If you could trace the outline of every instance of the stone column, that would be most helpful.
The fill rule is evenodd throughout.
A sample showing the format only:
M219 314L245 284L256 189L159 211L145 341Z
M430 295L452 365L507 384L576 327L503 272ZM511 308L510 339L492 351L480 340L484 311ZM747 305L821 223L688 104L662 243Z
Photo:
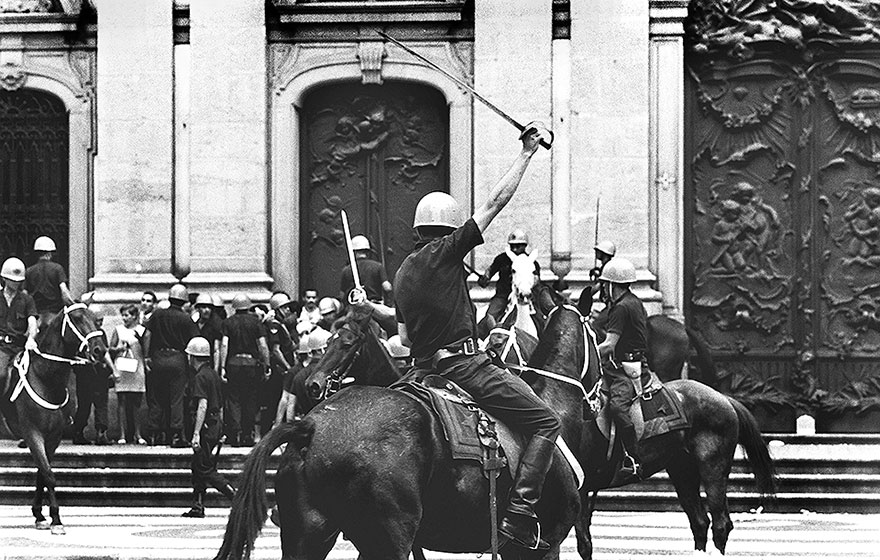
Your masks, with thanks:
M684 300L683 278L684 245L683 241L684 223L684 159L684 80L683 21L687 14L688 0L653 0L650 5L650 90L651 94L650 135L650 164L651 204L649 247L649 265L657 274L659 290L663 293L663 312L676 319L683 320Z
M95 164L94 286L103 292L102 297L113 299L116 290L138 289L149 284L166 285L174 281L172 274L173 158L173 39L172 2L155 0L104 0L97 2L98 22L97 86L98 96L98 153Z
M536 119L549 125L551 116L552 0L476 0L475 8L474 78L476 90L523 124ZM513 200L485 232L486 244L478 250L477 269L486 269L492 257L506 247L507 234L517 226L529 231L533 254L537 254L543 263L549 261L550 243L550 219L551 171L550 152L539 147ZM474 158L473 205L480 205L486 200L489 191L504 174L521 148L516 129L478 102L474 102Z
M273 281L266 272L268 263L267 133L267 106L265 5L262 1L214 0L210 2L191 2L190 12L189 195L189 240L190 254L186 256L190 269L185 281L192 285L206 284L230 291L263 291Z

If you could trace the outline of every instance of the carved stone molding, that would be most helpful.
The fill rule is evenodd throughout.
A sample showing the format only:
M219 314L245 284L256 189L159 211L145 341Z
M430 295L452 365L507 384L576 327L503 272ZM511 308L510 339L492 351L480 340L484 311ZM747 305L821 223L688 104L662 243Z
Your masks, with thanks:
M8 62L1 66L0 67L0 87L8 91L16 90L22 87L25 83L28 77L20 65L10 62Z
M358 46L357 58L360 60L360 65L363 84L382 84L382 62L387 55L384 44L380 42L361 42Z
M0 13L46 13L55 11L52 0L0 0Z

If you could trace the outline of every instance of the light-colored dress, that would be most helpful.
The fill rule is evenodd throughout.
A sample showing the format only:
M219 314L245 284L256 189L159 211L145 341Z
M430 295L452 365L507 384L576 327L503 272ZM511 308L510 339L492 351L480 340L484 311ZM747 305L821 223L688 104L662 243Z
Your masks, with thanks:
M120 355L136 358L138 365L136 372L131 372L119 371L120 378L115 383L116 392L145 392L144 354L140 340L145 331L144 325L136 325L130 329L122 325L116 325L116 333L121 345L125 346L128 349Z

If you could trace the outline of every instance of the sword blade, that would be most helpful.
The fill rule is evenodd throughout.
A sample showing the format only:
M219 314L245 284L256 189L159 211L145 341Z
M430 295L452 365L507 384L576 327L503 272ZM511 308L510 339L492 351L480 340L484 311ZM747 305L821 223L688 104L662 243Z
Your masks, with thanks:
M343 210L340 211L346 240L346 245L353 277L355 288L362 288L360 281L359 274L354 253L352 247L352 238L346 212Z
M522 133L526 132L526 127L491 102L480 94L471 86L467 83L399 41L383 32L377 31L380 36L396 45L405 51L412 55L450 79L460 87L516 128ZM549 150L552 146L542 139L539 144Z

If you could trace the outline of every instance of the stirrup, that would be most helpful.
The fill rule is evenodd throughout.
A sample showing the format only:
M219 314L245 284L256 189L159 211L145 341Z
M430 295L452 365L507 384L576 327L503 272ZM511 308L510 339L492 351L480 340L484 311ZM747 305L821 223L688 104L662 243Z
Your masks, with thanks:
M641 465L634 457L624 450L624 456L622 461L621 470L631 472L639 481L643 480L642 469Z

